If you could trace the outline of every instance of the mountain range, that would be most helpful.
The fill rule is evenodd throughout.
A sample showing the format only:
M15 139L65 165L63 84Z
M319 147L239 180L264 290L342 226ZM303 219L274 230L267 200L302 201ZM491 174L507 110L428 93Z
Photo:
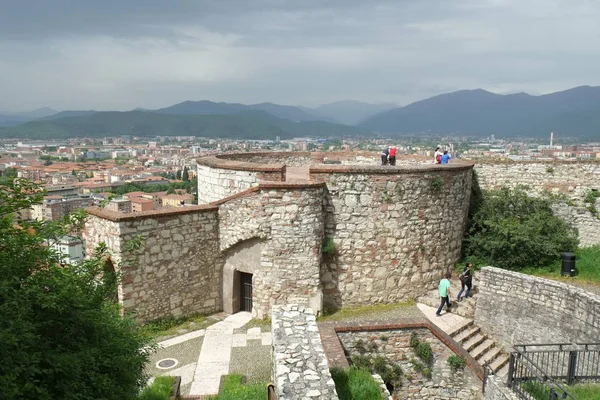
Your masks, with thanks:
M347 100L323 105L315 108L288 106L271 103L247 105L236 103L219 103L208 101L187 101L157 110L138 109L126 112L79 110L57 112L46 108L27 113L0 114L0 136L25 138L70 137L99 137L124 135L153 136L158 135L220 137L258 139L288 138L302 136L318 137L414 134L455 134L484 137L489 135L538 137L545 136L552 131L564 136L587 138L600 138L600 87L583 86L559 92L537 96L521 93L505 95L492 93L481 89L460 91L439 95L401 107L394 104L370 104Z

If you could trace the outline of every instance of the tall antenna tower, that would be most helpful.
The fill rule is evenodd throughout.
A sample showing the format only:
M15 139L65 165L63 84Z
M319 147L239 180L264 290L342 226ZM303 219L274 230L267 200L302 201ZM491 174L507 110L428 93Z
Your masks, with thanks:
M550 147L554 146L553 145L554 139L554 134L555 133L551 132L550 137Z

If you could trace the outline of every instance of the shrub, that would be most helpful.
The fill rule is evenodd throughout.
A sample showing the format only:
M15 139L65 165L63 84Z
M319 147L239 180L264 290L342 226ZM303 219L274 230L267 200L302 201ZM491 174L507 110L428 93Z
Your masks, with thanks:
M351 357L352 364L356 366L358 368L363 368L370 369L371 367L371 357L363 355L355 355Z
M366 345L364 341L361 339L357 339L354 345L355 350L361 355L366 353L367 351Z
M431 368L428 367L420 361L413 358L410 361L414 368L417 372L422 374L425 377L429 379L432 377Z
M431 346L425 342L421 342L415 332L413 332L410 337L409 344L419 358L428 365L430 365L433 359L433 354Z
M440 175L436 175L431 179L430 184L430 188L432 192L436 193L440 192L443 186L443 181Z
M170 376L160 376L155 378L154 382L143 390L138 399L139 400L168 400L170 395L175 378Z
M258 384L248 385L242 384L242 376L240 375L232 374L225 377L222 384L221 391L218 396L211 397L212 400L266 400L267 396L266 384Z
M465 359L455 354L452 355L447 358L447 361L450 366L452 371L456 372L458 370L462 370L466 366L466 362Z
M24 180L18 180L8 186L0 186L0 280L0 392L3 399L59 399L63 400L92 399L118 400L136 398L146 382L144 368L149 358L148 341L131 318L121 318L119 306L110 300L114 293L114 276L104 273L105 260L108 254L106 247L102 245L81 264L60 266L58 255L45 243L72 231L83 222L84 215L70 216L68 220L56 222L17 221L17 211L40 202L43 191Z
M326 255L333 255L337 253L337 247L332 238L330 237L325 237L322 244L322 253Z
M561 219L553 215L549 200L531 197L521 190L504 188L500 190L486 192L477 212L473 216L465 243L465 255L472 259L479 260L487 264L506 269L519 270L528 266L544 266L559 258L561 252L574 251L577 246L577 240L576 231L570 227Z
M554 171L553 167L547 167L546 170L547 173L552 174L554 173Z

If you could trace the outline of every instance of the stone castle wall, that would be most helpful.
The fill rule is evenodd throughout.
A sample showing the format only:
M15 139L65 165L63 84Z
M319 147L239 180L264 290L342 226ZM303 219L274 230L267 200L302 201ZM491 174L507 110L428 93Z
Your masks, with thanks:
M86 224L86 246L88 254L101 242L105 242L108 248L116 270L121 273L120 299L126 312L133 312L140 322L161 318L185 316L197 313L213 313L222 310L221 286L222 282L222 259L219 249L218 208L213 206L194 206L131 214L125 214L94 208L88 209L89 218ZM137 236L141 245L137 252L128 252L127 242L135 241Z
M220 232L220 247L234 258L239 247L252 240L260 240L259 255L254 259L260 264L250 266L240 260L226 258L224 290L229 292L231 285L231 277L236 270L253 274L253 296L254 310L259 317L267 317L272 304L298 304L312 308L319 313L322 309L322 293L319 275L321 260L320 250L323 237L323 185L271 183L263 183L257 188L219 202ZM235 289L231 288L231 293L235 296Z
M351 305L395 302L416 297L436 287L438 279L459 259L463 233L467 215L472 177L471 165L441 166L430 165L414 168L388 170L380 168L311 167L311 180L325 182L327 186L324 202L325 212L325 235L333 240L337 250L335 254L325 255L321 273L324 290L325 307L334 309L344 305Z
M479 292L475 316L475 323L497 340L507 349L516 344L569 343L600 342L600 297L573 286L564 283L491 267L482 268L479 277Z
M592 190L600 191L600 163L595 161L502 161L478 161L475 166L480 186L485 189L496 189L504 186L514 188L519 186L524 188L530 195L555 195L557 199L553 207L555 213L579 231L580 246L586 247L600 244L600 219L588 210L589 204L584 202L584 197L586 193Z

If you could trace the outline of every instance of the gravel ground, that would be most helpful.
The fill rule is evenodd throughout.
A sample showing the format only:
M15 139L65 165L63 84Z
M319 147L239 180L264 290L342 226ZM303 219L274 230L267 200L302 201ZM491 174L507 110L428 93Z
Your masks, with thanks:
M150 361L147 366L147 372L153 376L161 375L173 369L179 368L185 365L197 362L202 344L203 340L203 337L199 337L164 349L160 349L150 357ZM177 360L178 364L172 368L168 369L162 369L156 368L156 362L166 358L172 358Z
M230 374L241 374L247 376L247 383L251 384L256 383L267 383L272 381L273 368L272 355L272 350L271 346L261 346L259 340L250 340L247 347L240 347L232 348L230 368Z
M392 323L405 320L418 321L422 320L426 321L427 319L416 305L399 305L396 307L377 309L377 306L372 310L365 309L367 310L354 313L351 310L348 314L344 315L344 312L320 318L318 321L319 324L344 322L354 322L358 324L371 323Z

